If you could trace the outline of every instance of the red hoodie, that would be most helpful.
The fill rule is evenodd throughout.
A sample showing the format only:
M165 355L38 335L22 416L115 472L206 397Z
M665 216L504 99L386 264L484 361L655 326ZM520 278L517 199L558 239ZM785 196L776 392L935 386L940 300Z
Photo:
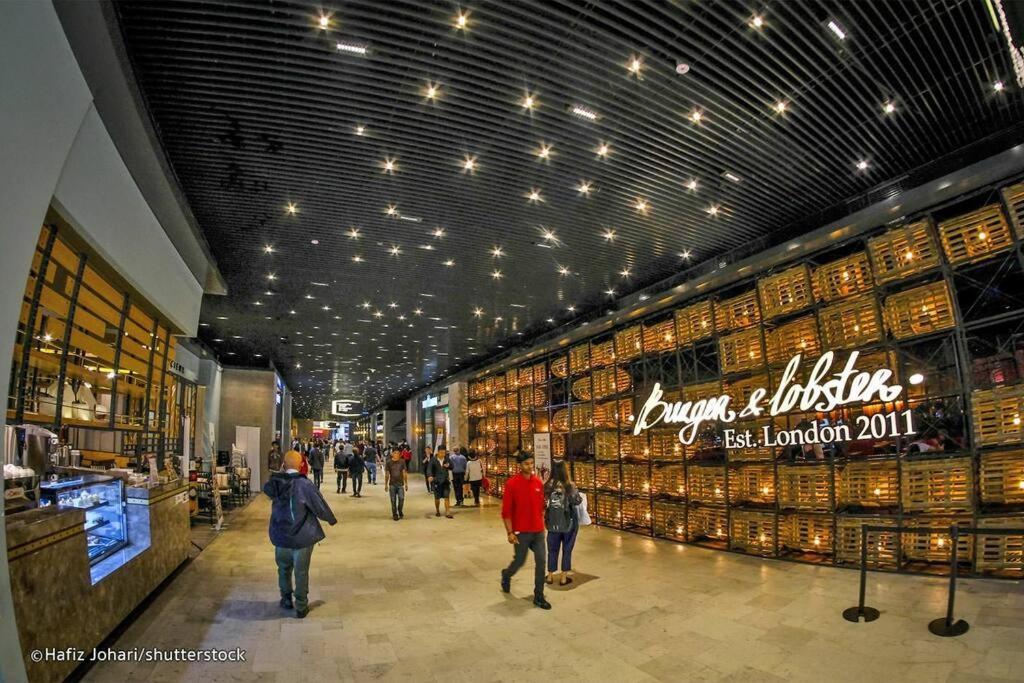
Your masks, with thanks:
M302 462L299 471L300 474L304 476L308 475L310 469L308 461L305 454L302 454Z

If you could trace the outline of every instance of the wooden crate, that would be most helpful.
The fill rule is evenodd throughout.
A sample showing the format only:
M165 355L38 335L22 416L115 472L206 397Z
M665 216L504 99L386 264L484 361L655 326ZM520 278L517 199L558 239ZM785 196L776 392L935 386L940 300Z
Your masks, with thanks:
M764 465L747 465L730 469L728 484L728 498L730 505L749 503L775 504L775 478L773 466L765 463Z
M721 318L722 329L730 329L735 330L758 324L761 320L761 316L756 289L718 303L715 315L717 324Z
M510 369L505 374L505 384L506 390L511 390L518 389L519 383L519 374L518 369Z
M762 331L760 327L756 327L719 338L719 357L722 373L734 373L761 367L764 365L764 357Z
M903 291L886 298L884 305L886 325L893 336L899 340L952 328L955 324L952 302L948 286L945 279L937 282Z
M622 522L624 527L632 528L635 530L647 529L649 534L652 516L650 499L646 498L636 498L624 497L621 504Z
M868 250L870 255L876 283L883 284L902 279L912 275L926 271L939 265L939 248L927 222L923 220L891 230L868 240Z
M573 462L572 469L572 475L574 483L581 489L588 490L592 490L595 486L595 464L590 461Z
M683 465L662 465L652 467L651 488L651 493L655 495L686 496L686 484L685 471Z
M797 353L803 354L804 358L814 358L821 355L821 345L819 341L817 320L812 314L785 324L773 329L765 330L765 340L766 356L769 363L776 364L785 364Z
M627 362L640 356L642 351L642 332L640 324L621 330L615 334L615 354L617 362Z
M670 318L658 322L643 325L642 339L643 351L647 354L655 354L675 350L676 346L675 321Z
M571 388L572 396L576 399L582 401L589 401L593 399L593 393L592 378L590 374L583 377L572 381Z
M974 437L978 445L982 446L1021 443L1024 439L1024 384L971 392L971 399Z
M877 507L896 506L899 501L899 486L898 465L896 461L884 460L886 461L862 461L850 462L842 469L837 488L837 505L844 506Z
M976 540L976 570L983 572L994 571L1024 573L1024 534L1007 536L978 533ZM982 519L977 523L980 528L1024 529L1024 515Z
M651 458L657 460L680 460L683 456L683 446L679 439L676 431L652 430L648 432L650 441L649 445Z
M569 412L567 408L564 408L554 411L551 421L551 429L553 433L561 433L568 432L569 428Z
M570 412L570 425L573 432L592 429L593 425L593 410L592 405L588 403L582 404L574 404Z
M523 439L526 440L526 435L533 432L533 417L532 412L520 412L518 415L518 420L519 432L523 435ZM532 437L530 442L532 445Z
M546 395L543 387L535 386L527 386L519 390L519 404L521 409L542 407L546 405Z
M499 475L491 478L491 495L498 497L502 497L507 479L507 476Z
M969 510L972 506L972 498L974 481L971 456L937 460L917 460L904 462L902 466L901 487L902 504L905 511L922 511Z
M1009 225L999 204L992 204L975 211L944 221L938 225L939 237L948 261L953 267L983 260L995 254L1013 248L1013 238Z
M722 393L722 384L717 380L689 385L683 387L683 396L686 401L695 401L717 397Z
M594 428L598 429L618 429L619 401L613 401L595 404L593 411Z
M566 453L566 434L562 433L563 434L552 434L551 439L552 453L553 457L560 458L564 458Z
M592 344L591 349L591 365L594 369L611 365L615 362L614 340L610 339L604 342Z
M683 308L676 311L675 316L676 333L679 345L685 345L711 336L715 330L714 311L713 302L709 299Z
M836 541L836 559L841 563L860 567L862 525L896 527L898 522L894 519L873 517L839 516L837 520ZM867 537L867 564L870 569L896 569L898 560L899 534L894 531L871 531Z
M619 393L623 393L630 390L632 386L632 379L628 372L621 368L617 367L608 367L594 371L592 376L593 380L593 397L598 400Z
M564 378L568 377L568 360L567 356L561 356L550 360L550 371L552 376L558 378Z
M619 452L622 457L632 458L649 459L650 455L650 450L647 443L647 436L645 432L635 436L631 431L624 431L620 433L619 442Z
M776 521L774 513L742 510L735 510L731 513L729 542L731 548L754 554L765 555L775 555Z
M622 488L625 493L637 495L645 495L650 493L651 486L647 464L624 463L621 465L622 471Z
M821 309L818 314L820 328L824 338L824 348L835 349L864 346L881 340L883 325L877 302L873 294L864 294L841 300Z
M601 494L599 493L594 495L594 507L591 514L594 521L598 524L617 527L621 525L622 515L621 503L618 494Z
M824 464L813 464L811 465L779 465L778 470L778 502L780 507L808 510L827 511L831 509L831 472L829 466Z
M595 451L596 457L600 460L618 460L619 455L618 438L618 431L599 431L595 433Z
M1010 219L1015 229L1016 235L1018 239L1024 239L1024 183L1020 183L1015 185L1009 186L1002 190L1002 194L1010 214Z
M712 466L690 466L687 472L687 488L689 499L697 502L722 504L726 502L725 468Z
M569 351L569 370L571 375L578 375L587 372L590 368L590 353L589 342L583 342L572 347Z
M533 381L534 384L542 384L547 382L547 365L543 362L532 365Z
M812 275L816 297L820 300L828 302L858 293L871 291L874 287L874 280L866 252L859 252L823 265L815 269Z
M690 506L687 511L687 532L689 541L696 541L704 539L723 540L728 537L727 514L725 508L700 506L696 507Z
M832 532L833 520L831 516L798 513L787 515L781 519L779 525L782 544L786 549L804 552L810 552L828 555L832 555Z
M767 320L805 308L813 303L813 294L809 267L804 263L781 272L766 276L759 279L757 284L763 318Z
M989 452L981 453L980 476L980 494L982 503L1006 505L1013 504L1024 504L1024 450Z
M905 560L949 564L951 535L948 531L936 532L913 531L914 528L947 528L955 521L965 527L971 526L972 521L970 516L947 517L915 517L904 520L904 526L913 529L901 534L902 549ZM959 536L958 547L958 561L970 561L973 557L973 536L965 533Z
M604 463L598 462L596 466L594 484L596 488L601 489L618 491L622 489L623 485L619 463Z
M469 383L468 388L470 401L477 401L483 397L483 391L484 387L482 381L474 381Z
M731 407L738 412L742 410L748 403L751 396L754 391L759 388L768 388L768 377L766 373L760 373L749 377L741 378L730 378L723 381L722 388L722 393L730 397Z
M684 504L667 501L654 501L652 506L653 520L653 532L655 536L682 541L686 540L686 510Z
M517 379L518 385L520 388L532 386L535 382L534 380L533 369L531 366L524 366L518 369Z

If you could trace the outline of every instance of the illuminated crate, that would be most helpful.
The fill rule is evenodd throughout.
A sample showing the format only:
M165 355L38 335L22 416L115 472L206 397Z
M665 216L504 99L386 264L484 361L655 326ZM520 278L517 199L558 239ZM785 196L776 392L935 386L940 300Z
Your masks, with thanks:
M520 390L519 395L519 404L521 409L543 407L546 403L546 395L543 387L535 386L528 386Z
M773 467L769 465L747 465L729 470L728 498L730 505L750 503L775 504L775 480Z
M650 458L650 450L647 441L647 435L645 431L638 435L634 435L631 431L625 431L620 433L619 444L619 452L622 457L642 459L646 460Z
M626 463L622 463L622 483L624 492L636 495L645 495L650 493L651 486L647 464Z
M572 472L573 481L579 489L592 490L595 485L595 466L593 462L587 461L573 463Z
M717 380L713 381L689 385L683 387L683 395L686 401L695 401L703 399L708 399L716 397L722 393L722 388L721 383Z
M740 510L734 510L731 515L729 543L731 548L753 554L766 555L775 555L776 525L775 513L770 512L763 512Z
M608 341L591 345L591 364L593 368L604 367L615 363L614 340L610 339Z
M1019 443L1024 440L1024 426L1021 421L1024 416L1024 384L972 392L971 399L974 434L977 444L981 446Z
M832 555L832 517L823 515L803 514L798 513L785 516L780 522L780 535L783 546L790 550Z
M689 500L706 503L726 503L725 468L709 466L690 466L687 472L687 488Z
M763 318L767 320L805 308L813 303L813 294L809 268L805 263L786 270L760 278L757 285Z
M566 434L552 434L551 439L552 453L553 457L564 457L566 453Z
M998 570L1019 573L1024 572L1024 535L987 535L983 533L978 533L976 541L976 567L978 571L991 571ZM979 519L978 528L1024 529L1024 516L1017 516Z
M569 351L569 370L571 375L578 375L588 371L590 368L590 351L588 342L584 342L573 347Z
M1002 194L1010 213L1010 218L1015 228L1016 234L1018 238L1024 239L1024 183L1013 185L1002 189Z
M596 488L601 489L619 491L623 486L619 463L599 463L596 464L596 472L594 482Z
M676 334L679 345L685 345L710 336L714 333L714 309L711 299L676 310L675 316Z
M651 492L656 495L686 496L686 484L685 471L683 465L664 465L652 467L651 488Z
M654 354L674 350L676 347L675 324L673 319L669 318L660 322L643 325L642 342L644 352L648 354Z
M983 453L981 457L980 474L980 485L981 503L986 504L1024 504L1024 450Z
M595 404L593 413L594 427L598 429L607 428L614 429L618 427L619 401L612 401Z
M920 460L904 462L902 466L902 504L905 511L971 510L974 479L972 467L972 457L960 457L941 460Z
M487 409L486 402L478 402L470 404L469 413L471 417L482 417L486 416Z
M764 366L764 358L761 327L757 327L719 338L720 365L723 373L734 373Z
M723 382L722 387L722 393L730 396L732 409L739 411L743 409L748 403L754 391L759 388L768 389L768 376L764 372L750 377L735 379L728 379Z
M542 384L547 382L547 369L545 363L541 362L532 366L533 382L535 384Z
M593 396L592 383L592 378L589 374L579 379L573 380L571 387L571 392L574 397L579 400L584 401L592 400Z
M520 388L525 387L529 387L535 383L533 372L533 368L529 366L525 366L518 369L517 381Z
M690 506L687 512L687 532L689 541L696 541L705 539L718 540L724 540L728 537L727 514L724 508L703 506L695 507Z
M881 507L898 505L899 499L899 487L898 464L894 461L861 461L848 463L843 469L837 483L837 505L844 506Z
M514 411L518 410L518 401L519 393L516 389L505 393L504 404L506 411Z
M623 393L630 390L632 383L629 373L621 368L613 367L609 367L594 371L592 376L593 382L593 395L595 399L601 399L619 393Z
M653 522L653 532L655 536L682 541L686 540L686 512L684 504L665 501L655 501L652 506Z
M766 355L769 363L786 363L797 353L804 354L804 358L817 357L822 353L818 335L818 324L815 316L806 316L775 328L765 331L765 341Z
M601 460L618 460L619 455L618 436L618 431L600 431L595 433L595 453L597 458Z
M947 530L954 521L967 528L972 524L970 516L953 517L917 517L904 520L904 526L912 529L901 534L904 559L910 561L949 563L951 536ZM973 536L965 533L959 536L958 547L958 561L968 561L973 559ZM913 531L915 528L943 528L942 532Z
M525 440L525 438L527 433L533 433L533 424L532 413L528 412L520 412L518 418L519 430Z
M550 371L553 377L565 379L568 376L568 359L565 355L551 360L550 365Z
M866 252L858 252L844 258L823 265L815 269L812 276L816 295L820 300L828 302L858 293L872 290L874 286L874 281Z
M640 325L635 325L620 331L615 334L615 354L617 362L627 362L640 356L642 351L642 333Z
M650 500L646 498L633 498L627 497L622 500L621 506L622 520L623 526L638 529L650 529L652 516Z
M820 511L830 510L831 476L829 465L812 464L814 465L782 465L778 467L778 484L779 490L778 499L779 507Z
M872 294L864 294L839 301L819 310L818 318L826 349L835 349L861 346L880 341L882 337L882 321L877 302Z
M498 475L491 479L491 494L498 497L502 496L506 485L507 477L502 475Z
M569 412L567 408L562 408L554 412L552 416L551 425L552 432L559 433L569 432Z
M469 383L469 396L471 401L479 400L483 397L484 391L484 384L480 381L474 381Z
M954 266L980 261L992 255L1013 248L1013 238L1009 226L999 205L993 204L943 222L938 225L939 237L949 263Z
M516 369L510 369L505 374L505 386L507 390L518 389L519 383L519 371Z
M594 499L594 507L591 513L593 519L596 523L604 525L617 527L621 525L622 516L621 503L618 494L595 494Z
M720 324L722 329L738 329L758 324L761 320L761 314L758 303L757 290L752 290L744 294L719 302L716 312L716 323Z
M657 460L681 460L683 453L683 446L679 439L676 431L653 430L649 432L649 445L651 458Z
M897 522L893 519L871 517L839 516L837 520L836 541L836 558L841 563L860 567L862 530L863 525L876 526L897 527ZM877 569L895 569L897 565L897 558L899 543L899 535L894 531L870 531L867 536L867 551L866 556L868 568Z
M868 250L870 255L876 282L882 284L902 279L912 275L926 271L939 265L939 250L935 239L926 221L921 221L894 229L868 240Z
M592 429L593 424L593 409L591 404L587 403L583 404L573 404L570 411L570 424L572 432L581 431Z
M886 298L884 305L886 325L895 338L902 339L952 328L955 324L952 304L948 284L944 280L894 294Z

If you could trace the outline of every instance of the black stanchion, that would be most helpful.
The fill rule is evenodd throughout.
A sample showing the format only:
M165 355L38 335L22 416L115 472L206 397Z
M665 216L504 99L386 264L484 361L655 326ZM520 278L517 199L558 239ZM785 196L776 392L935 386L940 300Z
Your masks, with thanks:
M961 635L969 631L969 625L964 619L954 621L953 617L958 564L958 548L959 528L955 523L950 530L951 541L950 560L950 579L946 617L932 620L927 627L932 634L944 637L952 637Z
M843 618L851 622L857 623L860 621L869 622L879 619L880 611L872 607L865 606L867 569L867 548L868 526L862 524L861 536L860 575L859 602L857 606L851 607L843 611Z

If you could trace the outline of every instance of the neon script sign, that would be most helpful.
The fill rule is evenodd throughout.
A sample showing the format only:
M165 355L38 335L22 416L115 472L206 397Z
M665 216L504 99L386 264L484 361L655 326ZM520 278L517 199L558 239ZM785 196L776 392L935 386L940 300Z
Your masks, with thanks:
M660 424L669 425L681 424L679 439L685 445L692 444L704 422L732 423L738 419L758 418L767 410L769 416L776 416L792 410L826 412L850 403L876 400L887 402L895 400L903 391L903 385L889 383L893 376L892 370L882 368L869 372L856 369L859 352L853 351L841 371L832 372L835 354L830 351L819 357L805 385L794 381L801 362L801 353L794 356L788 363L775 392L764 407L768 389L758 388L753 391L745 407L738 411L730 407L731 397L727 395L693 401L666 402L660 383L656 383L634 423L633 435Z

